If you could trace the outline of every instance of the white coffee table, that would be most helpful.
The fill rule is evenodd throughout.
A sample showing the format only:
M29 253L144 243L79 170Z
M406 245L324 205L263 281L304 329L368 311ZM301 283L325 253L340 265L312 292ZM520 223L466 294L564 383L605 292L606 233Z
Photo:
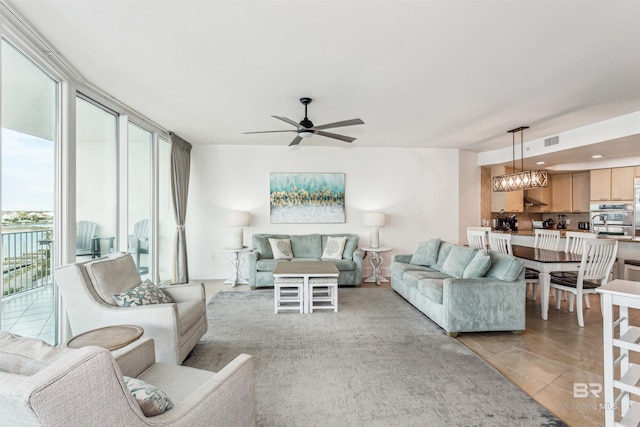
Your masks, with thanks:
M274 278L299 277L303 278L303 309L304 313L309 313L311 303L309 281L309 277L329 277L338 278L339 272L334 262L330 261L278 261L273 271ZM337 304L337 295L336 297L336 306Z

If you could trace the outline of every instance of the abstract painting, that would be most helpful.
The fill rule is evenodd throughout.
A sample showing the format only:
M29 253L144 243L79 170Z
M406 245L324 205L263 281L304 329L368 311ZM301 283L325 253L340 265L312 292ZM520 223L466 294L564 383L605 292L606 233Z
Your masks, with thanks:
M270 216L272 224L283 223L345 223L345 177L343 173L271 173L270 180Z

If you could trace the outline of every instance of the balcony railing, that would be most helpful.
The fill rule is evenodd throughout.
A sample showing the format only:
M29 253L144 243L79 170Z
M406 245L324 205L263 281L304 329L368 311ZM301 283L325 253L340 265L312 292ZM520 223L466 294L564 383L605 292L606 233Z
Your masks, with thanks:
M40 229L34 230L2 233L3 263L3 296L9 296L44 286L52 282L51 272L52 258L52 229Z

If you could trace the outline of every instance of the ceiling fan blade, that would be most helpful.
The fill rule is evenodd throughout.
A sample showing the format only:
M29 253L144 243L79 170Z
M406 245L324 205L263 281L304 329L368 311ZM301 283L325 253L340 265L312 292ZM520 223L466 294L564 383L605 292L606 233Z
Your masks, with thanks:
M272 117L285 122L294 126L297 128L301 127L300 126L300 124L292 120L285 117L272 115Z
M297 145L301 142L303 138L299 136L296 136L293 141L289 144L289 146L293 146Z
M259 131L247 132L243 132L243 134L252 134L267 133L271 133L290 132L297 132L297 130L275 130L273 131Z
M364 124L362 120L358 118L359 119L354 119L343 121L326 124L318 126L315 126L314 129L320 130L325 129L348 126Z
M328 132L317 130L315 133L318 135L340 140L346 142L350 143L356 140L356 138L354 138L346 136Z

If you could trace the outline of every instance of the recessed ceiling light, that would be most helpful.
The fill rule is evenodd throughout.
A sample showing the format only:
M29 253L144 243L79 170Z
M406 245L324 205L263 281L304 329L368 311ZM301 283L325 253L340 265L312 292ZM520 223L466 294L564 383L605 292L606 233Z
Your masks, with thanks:
M597 155L592 155L591 157L595 159L600 158L604 157L602 156L604 155L599 155L599 154Z
M535 163L538 165L542 165L546 163L543 161L539 161Z

